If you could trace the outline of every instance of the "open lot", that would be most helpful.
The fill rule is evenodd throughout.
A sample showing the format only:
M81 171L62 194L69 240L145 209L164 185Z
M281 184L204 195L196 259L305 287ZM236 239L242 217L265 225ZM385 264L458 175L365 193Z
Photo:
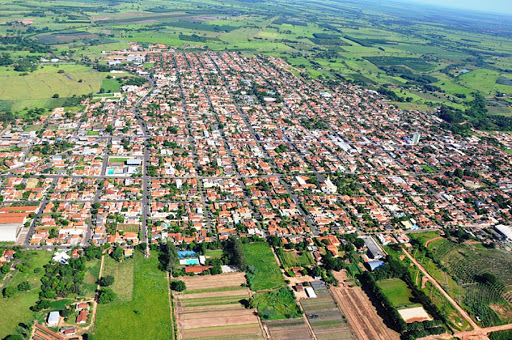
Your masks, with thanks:
M274 255L268 243L264 242L257 242L253 243L242 244L246 256L248 265L253 268L253 272L247 275L252 290L255 291L280 288L285 285L284 279L281 272Z
M242 303L249 298L249 290L241 285L245 283L244 273L227 273L213 276L194 276L181 278L185 283L187 287L186 291L175 295L175 313L177 320L179 335L186 339L206 338L211 339L262 339L262 333L255 309L246 309Z
M142 254L136 252L133 259L126 260L122 263L118 263L110 258L106 259L103 275L111 275L115 276L115 282L111 287L117 295L116 300L108 304L98 306L96 321L94 331L96 339L161 339L168 338L172 331L172 321L170 317L170 312L166 274L158 269L159 264L156 254L149 258L145 258Z

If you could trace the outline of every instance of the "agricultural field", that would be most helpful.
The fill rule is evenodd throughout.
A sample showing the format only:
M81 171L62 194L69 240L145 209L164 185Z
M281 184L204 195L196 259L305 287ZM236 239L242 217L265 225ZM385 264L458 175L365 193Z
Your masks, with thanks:
M33 45L31 51L16 49L16 42L7 41L5 50L17 58L59 56L66 64L59 67L75 67L67 62L82 63L85 57L94 62L103 62L101 52L129 48L129 42L166 44L178 49L193 50L205 49L239 51L245 54L266 54L284 58L293 66L295 73L307 77L322 77L356 83L377 88L384 86L397 86L400 107L427 110L443 102L462 109L471 98L471 92L478 91L490 99L495 97L497 91L512 96L512 85L506 81L508 72L512 67L512 59L509 54L512 44L507 36L512 29L511 19L504 17L477 16L473 13L446 9L442 10L414 5L404 12L386 3L376 4L367 0L346 3L333 0L283 1L257 3L229 1L220 2L206 1L201 2L149 0L135 5L121 2L109 4L99 1L85 1L48 3L30 0L23 3L7 2L3 7L1 36L19 34ZM15 82L15 88L41 90L12 93L8 96L0 92L0 110L20 110L25 107L49 107L57 105L48 100L56 91L61 97L99 91L100 86L113 92L118 88L112 81L104 82L104 76L92 79L82 75L68 73L72 80L82 78L84 82L78 86L61 79L55 84L37 75L40 69L25 76L9 67L0 67L0 78L10 76ZM23 25L13 24L22 18L31 22ZM464 74L459 73L464 69L472 71ZM493 111L508 114L509 110ZM410 97L412 102L401 102ZM461 23L454 28L454 22Z
M272 339L279 340L307 340L312 339L310 332L303 318L296 318L294 319L276 320L268 321L263 322L271 334Z
M242 286L246 283L244 273L227 273L213 276L192 276L180 278L184 281L187 287L186 291L174 295L175 314L180 338L187 339L250 339L262 339L262 333L255 309L247 309L243 303L247 304L250 295L248 288Z
M282 288L275 291L257 293L250 298L250 305L258 309L258 313L263 320L273 320L289 318L294 318L300 316L300 311L297 306L294 294L288 288Z
M1 290L8 287L13 287L25 281L29 282L30 290L23 292L17 292L14 297L8 298L0 297L0 309L2 312L2 320L0 323L0 337L2 339L10 334L13 334L17 326L21 322L29 325L34 319L35 313L29 309L34 305L38 299L41 284L40 280L44 273L43 266L51 261L52 253L45 251L30 251L24 253L22 260L27 263L29 269L25 272L16 271L14 275L8 274L1 283ZM40 268L39 273L34 273L35 268Z
M317 298L311 299L302 299L300 303L317 339L321 340L336 339L342 340L355 339L355 337L344 315L340 312L334 299L327 289L318 289L314 291L317 295Z
M346 283L347 275L343 270L334 275L342 283L337 287L331 287L330 290L341 312L345 315L350 326L357 338L363 338L367 337L371 339L382 340L396 340L400 339L400 335L388 327L384 322L382 317L378 313L377 309L360 286L355 285L351 287Z
M118 295L112 303L98 306L94 331L96 339L111 339L122 338L126 339L161 338L168 338L172 331L172 321L170 317L170 312L168 292L168 282L165 273L159 270L159 263L156 255L146 259L141 253L136 252L133 259L128 259L120 263L106 256L103 272L103 276L112 275L115 279L114 283L110 288ZM125 329L131 329L128 334ZM154 325L148 328L147 325Z
M467 310L475 321L479 321L483 326L491 326L511 322L512 311L510 291L512 286L512 277L509 272L512 267L512 261L509 254L500 250L485 248L479 244L458 244L444 238L432 238L427 247L438 262L435 262L422 251L415 249L412 254L424 267L463 308ZM416 283L431 298L438 308L450 316L451 325L458 329L467 329L468 325L438 292L428 283L422 282L421 274L417 270L411 275L416 276Z
M271 248L267 242L256 242L254 243L249 243L243 244L243 249L246 257L250 272L247 273L249 284L252 290L256 292L263 290L275 289L286 286L285 285L284 279Z

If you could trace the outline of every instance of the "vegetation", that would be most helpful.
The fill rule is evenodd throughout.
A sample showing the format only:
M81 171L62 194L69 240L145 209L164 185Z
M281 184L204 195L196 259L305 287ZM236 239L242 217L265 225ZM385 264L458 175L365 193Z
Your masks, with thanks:
M248 283L252 290L256 291L279 288L284 286L285 282L270 246L265 242L255 242L253 243L246 243L242 245L243 251L247 260L247 270L246 275Z
M301 313L296 303L293 292L288 289L283 287L276 291L266 292L261 292L256 294L250 298L248 306L251 308L258 308L258 315L264 320L270 320L290 318L300 317Z
M166 273L160 270L157 255L146 259L141 253L135 252L133 261L118 263L109 258L105 258L105 273L112 273L115 278L115 282L110 288L116 295L112 302L98 306L95 328L95 337L99 339L113 339L122 337L131 339L152 338L166 338L172 333L171 324ZM126 335L126 329L130 329L130 334Z

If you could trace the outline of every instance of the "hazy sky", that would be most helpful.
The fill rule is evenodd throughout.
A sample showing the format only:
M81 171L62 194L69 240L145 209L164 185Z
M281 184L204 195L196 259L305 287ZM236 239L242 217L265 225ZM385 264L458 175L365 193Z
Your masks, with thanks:
M447 7L451 7L462 8L473 10L490 12L506 14L512 14L512 0L409 0L409 1L425 3L426 4L439 5Z

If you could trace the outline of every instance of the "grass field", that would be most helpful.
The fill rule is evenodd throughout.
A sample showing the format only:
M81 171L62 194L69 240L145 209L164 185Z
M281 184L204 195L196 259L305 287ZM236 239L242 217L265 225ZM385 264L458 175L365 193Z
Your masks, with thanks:
M243 244L243 248L246 256L249 267L253 269L253 273L247 273L248 280L252 290L255 291L280 288L284 286L285 282L270 246L265 242L257 242L255 243L251 243Z
M0 296L0 309L2 312L2 317L0 323L0 338L3 338L10 334L14 333L16 327L20 322L29 323L33 320L34 314L30 309L38 299L38 295L40 290L40 279L44 274L44 270L42 267L50 261L52 253L44 251L33 251L25 253L30 269L24 273L18 272L9 280L5 281L1 289L11 286L17 286L20 282L28 281L30 285L31 289L25 292L18 292L14 297L7 299ZM38 275L33 272L35 268L42 268Z
M314 263L312 256L309 252L305 252L301 255L300 256L298 252L293 252L285 251L279 257L280 260L282 265L286 268L293 267L302 267L306 266L311 265Z
M59 94L60 98L98 92L106 73L97 72L88 67L79 65L68 64L57 67L48 65L41 67L34 72L24 76L20 76L17 72L9 71L4 67L0 67L0 83L9 84L9 86L0 86L0 98L12 102L12 110L20 110L26 107L46 107L51 104L53 94ZM58 73L59 69L65 73Z
M115 79L103 79L101 86L102 90L103 88L106 93L111 93L120 92L121 88L121 84Z
M414 304L411 303L412 294L406 283L400 279L394 278L380 281L379 280L378 284L384 293L396 308L409 307Z
M119 265L108 257L105 262L104 275L114 275L115 281L112 288L118 296L115 301L109 304L98 306L97 317L94 331L97 339L168 339L172 331L166 274L158 269L159 264L156 253L149 259L144 258L142 254L136 253L133 260L127 260Z

